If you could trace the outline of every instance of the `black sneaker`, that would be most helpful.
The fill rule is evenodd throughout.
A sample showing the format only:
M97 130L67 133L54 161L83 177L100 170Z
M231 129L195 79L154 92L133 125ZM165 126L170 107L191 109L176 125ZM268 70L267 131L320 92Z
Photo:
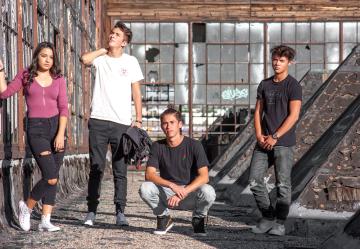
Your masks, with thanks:
M173 226L174 225L173 221L169 215L167 216L157 216L157 229L152 233L159 235L163 235L167 233Z
M205 230L205 218L193 217L192 222L193 229L194 231L194 235L201 236L206 236L207 234Z

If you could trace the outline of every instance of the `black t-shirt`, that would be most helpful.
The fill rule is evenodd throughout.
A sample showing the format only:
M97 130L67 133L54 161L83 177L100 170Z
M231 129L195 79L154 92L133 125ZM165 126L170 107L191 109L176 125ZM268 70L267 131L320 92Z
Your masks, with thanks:
M273 76L269 78L262 81L259 85L257 91L257 100L263 100L263 112L262 127L264 131L265 135L270 135L274 134L288 116L289 114L289 102L292 100L302 100L302 90L301 86L297 80L292 77L293 76L288 75L285 79L280 82L273 82ZM295 145L296 141L295 130L295 125L277 141L276 145L287 146L291 146Z
M168 146L165 139L153 143L150 154L149 159L147 163L147 167L151 166L156 168L160 171L160 176L165 179L180 185L186 185L190 183L197 175L198 169L205 166L206 168L209 164L205 152L200 142L185 136L184 135L183 141L178 146L174 147Z

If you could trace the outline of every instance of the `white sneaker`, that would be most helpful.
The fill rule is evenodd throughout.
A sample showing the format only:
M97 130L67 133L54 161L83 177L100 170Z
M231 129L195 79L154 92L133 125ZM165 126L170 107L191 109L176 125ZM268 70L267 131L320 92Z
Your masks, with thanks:
M42 215L41 218L41 222L38 227L39 231L43 232L44 231L53 232L61 230L60 227L53 225L50 221L50 215Z
M284 236L285 234L286 233L284 224L275 223L275 225L273 227L268 233L274 235L280 236Z
M254 227L252 228L252 232L258 234L266 233L266 232L270 231L273 227L275 223L275 220L271 220L264 218L262 218L258 224Z
M19 201L19 211L18 216L19 220L19 224L22 230L27 231L29 231L31 226L30 223L30 218L31 212L24 201L20 200L22 201Z
M84 225L91 226L95 225L94 224L95 218L96 218L96 214L93 212L89 212L86 216L86 217L84 221Z

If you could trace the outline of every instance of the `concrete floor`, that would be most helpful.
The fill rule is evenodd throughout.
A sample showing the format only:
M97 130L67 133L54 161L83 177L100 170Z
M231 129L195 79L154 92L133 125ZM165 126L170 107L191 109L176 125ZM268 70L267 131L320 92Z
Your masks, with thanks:
M200 238L192 236L191 217L191 211L173 211L172 215L175 220L175 225L169 233L163 236L153 235L152 232L156 225L156 220L150 210L140 198L137 191L144 179L143 172L129 172L128 181L128 205L125 212L130 223L130 227L118 227L114 225L115 221L113 198L113 183L111 178L104 179L102 187L102 195L95 226L91 228L82 226L82 221L86 213L86 191L76 193L58 204L53 215L53 222L62 228L61 232L49 233L41 233L36 230L39 220L38 215L34 214L32 220L32 230L27 232L12 230L5 237L0 234L0 248L7 248L198 248L238 248L249 249L316 248L329 234L324 229L321 233L321 227L334 231L341 223L327 221L313 222L297 219L289 219L286 226L289 230L289 234L283 237L279 237L268 235L255 235L250 232L250 227L255 224L258 218L256 209L251 205L245 205L241 207L232 207L223 203L215 203L210 212L207 230L209 236Z

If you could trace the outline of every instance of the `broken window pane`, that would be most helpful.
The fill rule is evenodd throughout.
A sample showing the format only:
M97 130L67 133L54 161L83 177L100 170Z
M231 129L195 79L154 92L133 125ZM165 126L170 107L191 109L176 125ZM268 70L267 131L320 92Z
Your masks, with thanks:
M198 84L205 84L206 82L206 65L204 64L193 64L193 83Z
M159 64L147 64L146 67L146 83L159 83Z
M188 63L188 56L189 52L188 49L188 45L186 44L179 44L178 47L175 47L175 62L178 63Z
M176 75L175 82L177 84L187 84L188 82L188 65L186 64L176 64L176 72L175 77Z
M202 43L206 42L206 24L204 23L193 23L192 29L193 32L192 37L193 35L193 40L194 44L196 42Z
M296 59L295 57L296 62L301 63L309 63L310 61L310 47L305 45L296 45L295 50L296 48Z
M146 45L145 57L146 61L150 63L157 62L159 61L160 57L160 47L159 49L158 45Z
M175 104L188 104L188 86L186 85L175 85Z
M206 50L205 44L201 43L193 43L193 62L196 63L205 63L205 48Z

